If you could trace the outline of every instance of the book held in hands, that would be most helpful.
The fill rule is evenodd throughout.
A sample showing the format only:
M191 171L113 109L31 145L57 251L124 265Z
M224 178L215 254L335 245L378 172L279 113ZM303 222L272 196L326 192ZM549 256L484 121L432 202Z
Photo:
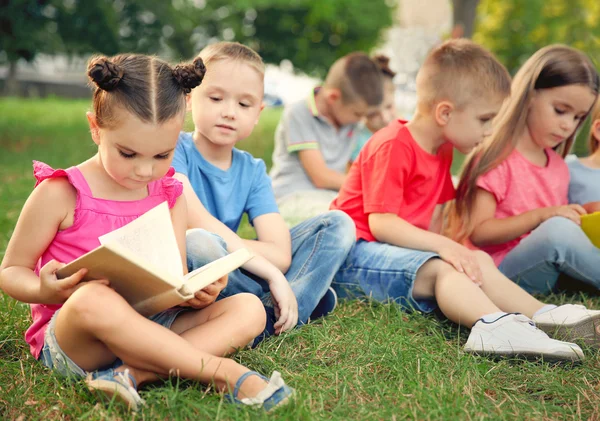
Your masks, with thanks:
M68 277L83 268L88 270L84 280L108 279L111 287L122 296L142 315L150 316L189 300L199 291L241 266L253 257L248 249L240 249L184 275L183 263L173 228L167 203L163 202L143 215L126 225L99 238L101 246L78 258L57 271L57 278Z

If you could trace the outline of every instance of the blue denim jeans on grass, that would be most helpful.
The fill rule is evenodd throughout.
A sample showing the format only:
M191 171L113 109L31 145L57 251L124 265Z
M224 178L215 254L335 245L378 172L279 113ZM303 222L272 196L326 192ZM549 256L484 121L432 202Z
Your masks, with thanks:
M379 242L369 242L359 239L336 275L332 284L339 298L353 298L368 297L381 302L394 301L407 310L417 310L427 313L437 308L437 304L434 299L413 299L413 288L418 270L428 261L439 256L435 253L403 248Z
M298 304L298 326L307 323L311 314L331 284L333 277L346 258L355 241L355 228L352 219L340 211L331 211L300 223L291 229L292 263L285 275L296 297ZM265 281L242 269L230 273L227 286L220 294L221 298L244 292L251 293L259 297L265 306L267 314L267 326L261 338L273 335L275 319L272 300L268 285ZM221 237L201 229L188 230L186 238L188 270L193 270L227 254L227 245Z
M600 249L594 246L579 226L567 218L559 217L554 217L545 221L535 229L513 249L509 252L499 266L499 270L506 276L530 293L546 294L554 290L560 272L600 289Z

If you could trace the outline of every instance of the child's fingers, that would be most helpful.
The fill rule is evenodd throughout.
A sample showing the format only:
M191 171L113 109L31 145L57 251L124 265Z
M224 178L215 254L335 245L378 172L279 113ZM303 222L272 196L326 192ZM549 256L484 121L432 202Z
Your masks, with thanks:
M586 209L582 206L578 204L572 204L568 206L572 207L570 208L576 211L579 215L583 215L587 214L587 213Z
M40 273L42 272L50 274L54 273L65 265L64 263L60 262L57 261L53 259L48 262L44 265L40 271Z
M62 290L67 290L72 288L80 282L84 278L87 273L87 269L84 268L79 270L71 276L58 280L58 287Z

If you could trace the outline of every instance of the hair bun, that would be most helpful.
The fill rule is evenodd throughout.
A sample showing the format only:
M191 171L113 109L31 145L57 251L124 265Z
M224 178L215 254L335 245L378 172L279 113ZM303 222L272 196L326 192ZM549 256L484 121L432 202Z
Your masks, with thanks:
M107 91L113 90L119 83L123 77L124 73L121 67L111 62L105 57L100 57L91 61L88 67L88 75L91 81L95 83L100 89Z
M185 93L185 94L189 94L192 89L200 85L206 73L206 68L202 59L198 56L193 63L178 65L173 69L173 75Z
M381 70L383 74L392 78L397 74L389 67L390 58L387 56L382 54L378 54L373 57L373 59L378 66Z

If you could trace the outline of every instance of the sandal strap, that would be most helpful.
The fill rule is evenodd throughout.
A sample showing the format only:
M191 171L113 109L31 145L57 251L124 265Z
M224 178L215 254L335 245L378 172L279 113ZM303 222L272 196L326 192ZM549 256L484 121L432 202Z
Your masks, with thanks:
M261 374L255 371L249 371L240 376L240 377L237 381L234 387L233 393L232 395L234 399L237 399L238 394L240 388L242 384L249 376L254 375L258 376L264 380L268 382L267 378Z

